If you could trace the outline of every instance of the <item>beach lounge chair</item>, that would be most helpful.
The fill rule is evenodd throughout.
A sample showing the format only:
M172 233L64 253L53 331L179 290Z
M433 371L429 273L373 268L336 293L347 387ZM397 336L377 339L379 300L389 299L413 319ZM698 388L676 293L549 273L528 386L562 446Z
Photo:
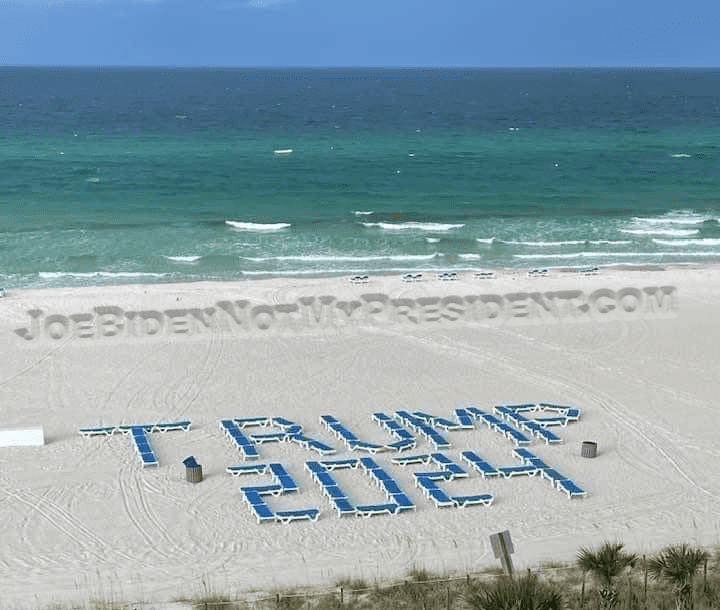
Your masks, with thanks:
M323 488L322 493L332 500L347 499L348 495L337 485L324 485Z
M412 473L416 480L416 484L420 485L420 480L441 481L447 481L452 480L457 477L454 473L448 470L443 470L439 471L425 471Z
M388 450L401 452L415 448L417 442L415 438L405 438L397 441L393 443L388 444L385 446Z
M316 439L304 437L304 443L307 448L315 451L322 456L331 455L336 453L336 449Z
M235 418L232 420L241 428L252 426L268 426L270 423L270 417L257 416L259 417Z
M530 459L535 459L538 457L536 454L524 447L517 447L513 449L513 454L526 464Z
M88 437L100 435L105 436L114 434L118 430L118 426L104 426L106 427L86 428L80 428L79 433L83 436Z
M397 512L403 512L417 508L409 497L403 493L399 493L397 494L392 494L389 499L389 500L397 505Z
M473 275L474 279L493 279L495 276L494 272L486 271L483 271L479 272L475 272Z
M267 464L259 463L250 464L232 465L227 467L226 472L234 476L238 476L244 474L263 474L267 470L268 466Z
M373 516L383 514L388 514L392 515L397 512L398 506L396 503L386 503L382 504L378 504L360 505L356 506L356 515L367 518Z
M463 408L458 408L454 410L454 415L458 420L460 429L474 429L474 424L473 419L467 410Z
M456 506L456 502L441 489L435 485L435 487L427 489L427 497L434 503L437 508L443 508Z
M550 468L546 468L541 471L541 476L549 481L555 487L559 481L567 480L567 477L556 470Z
M274 432L276 433L271 433L251 434L250 437L253 442L261 444L269 442L277 442L286 440L287 436L286 432Z
M361 457L359 460L360 465L364 470L369 471L380 467L374 459L369 457Z
M463 451L461 455L463 460L465 461L479 472L483 478L500 476L500 472L491 464L472 451Z
M498 471L506 478L510 478L516 476L533 476L539 473L540 469L534 466L527 464L522 465L504 466L498 467Z
M367 442L359 440L348 441L348 445L351 450L366 451L372 454L387 450L386 446Z
M381 485L388 496L396 494L402 494L404 493L395 480L391 478L383 479Z
M327 468L321 463L316 461L305 461L305 467L308 472L314 475L314 474L322 472L327 472Z
M262 496L268 495L277 496L281 495L283 491L282 485L276 484L267 484L269 485L245 486L240 488L243 493L248 491L252 491Z
M305 520L317 521L320 514L320 510L316 508L309 508L303 509L281 511L276 511L275 516L276 520L286 524L288 524L294 521Z
M329 460L324 460L319 463L329 471L337 469L348 468L357 468L359 462L358 458L345 458L347 459Z
M336 480L326 471L322 472L313 473L313 477L318 484L325 486L337 486Z
M283 488L283 492L286 493L298 491L298 487L295 481L289 474L282 464L276 463L271 463L269 466L271 472L276 482Z
M254 503L250 505L256 517L258 524L268 521L275 521L275 516L268 506L264 502L261 504L256 504Z
M158 466L158 461L156 457L153 452L147 453L141 453L140 456L144 467L145 466Z
M337 513L339 517L346 515L355 515L357 512L354 506L345 498L332 498L333 506Z
M534 466L542 470L549 469L549 467L544 460L543 460L539 458L532 458L527 460L526 459L526 463L530 465Z
M573 497L582 497L588 494L587 492L578 486L575 482L570 479L565 479L563 480L557 481L556 485L558 489L566 493L569 499Z
M491 494L477 494L479 495L451 496L452 501L460 508L475 505L483 505L490 506L494 500L494 496Z
M406 465L422 463L426 464L430 462L431 458L430 454L419 454L421 455L416 455L397 457L391 459L392 463L403 466Z

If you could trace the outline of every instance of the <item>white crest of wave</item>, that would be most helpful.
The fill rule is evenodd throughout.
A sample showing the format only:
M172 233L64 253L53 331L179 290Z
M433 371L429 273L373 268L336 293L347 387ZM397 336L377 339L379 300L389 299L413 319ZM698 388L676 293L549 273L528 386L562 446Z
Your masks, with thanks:
M633 217L632 220L635 225L677 224L698 224L704 221L713 218L709 216L687 211L679 211L677 212L670 212L662 216L656 217Z
M505 243L516 245L533 246L541 247L548 246L580 245L585 244L585 240L571 240L569 241L549 241L545 242L527 241L509 241Z
M357 210L353 211L353 214L357 216L371 215L375 212L371 211L364 211Z
M476 260L481 259L482 255L474 253L463 253L458 255L460 259Z
M378 222L372 223L366 221L363 225L367 227L377 227L384 230L416 230L434 232L443 232L464 227L465 224L424 223L418 222L394 223Z
M670 155L674 158L690 158L691 156L691 155L684 153L679 153L675 154Z
M682 237L685 236L690 236L699 233L699 229L665 229L655 228L649 229L620 229L620 232L624 233L640 235L661 235Z
M561 259L584 258L624 257L650 257L667 256L671 257L684 256L720 256L720 252L580 252L576 253L551 255L545 254L518 254L512 255L516 258L525 259Z
M495 237L493 236L494 237L486 238L476 238L477 243L491 244L495 243L497 241Z
M65 277L148 277L163 277L168 275L164 273L142 272L114 272L97 271L93 272L38 272L38 277L45 279L51 279Z
M427 237L425 238L427 242L428 243L436 243L440 242L440 238Z
M660 245L684 247L685 246L693 246L697 245L702 246L715 246L720 245L720 238L702 238L698 239L679 239L673 240L653 239L653 242Z
M225 223L234 228L239 230L257 232L269 232L280 231L290 227L292 225L288 223L257 223L245 222L226 220Z
M192 263L198 260L203 257L199 256L164 256L169 260L176 262L185 263Z
M407 261L422 260L430 260L443 255L436 252L436 253L424 255L394 255L390 254L384 255L356 256L313 255L287 255L271 257L243 257L243 259L255 262L284 261L317 262L365 262L387 260Z

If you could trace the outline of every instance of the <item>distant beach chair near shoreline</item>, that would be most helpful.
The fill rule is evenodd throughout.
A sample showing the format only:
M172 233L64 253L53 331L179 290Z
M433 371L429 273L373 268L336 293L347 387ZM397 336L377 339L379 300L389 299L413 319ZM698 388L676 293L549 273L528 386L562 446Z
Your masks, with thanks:
M411 273L407 273L402 276L402 280L405 282L414 282L421 281L422 279L422 273L413 274Z
M454 281L458 279L458 274L455 272L445 272L437 274L437 279L438 279L442 281Z
M578 272L583 275L588 276L593 275L597 275L600 271L599 267L595 266L591 267L581 268Z
M537 267L536 269L532 269L527 272L527 276L530 277L543 277L547 276L548 272L548 269L544 268L538 269Z
M349 280L353 283L366 283L370 280L368 275L354 275L349 278Z
M494 279L495 277L495 273L491 271L479 271L481 272L476 272L473 274L473 278L476 279Z

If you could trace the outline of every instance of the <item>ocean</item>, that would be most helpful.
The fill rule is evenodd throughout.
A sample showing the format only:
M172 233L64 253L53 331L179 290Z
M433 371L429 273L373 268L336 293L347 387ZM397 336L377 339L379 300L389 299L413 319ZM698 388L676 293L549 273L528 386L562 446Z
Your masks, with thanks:
M720 69L320 69L96 68L0 67L0 287L42 287L265 277L459 271L495 268L582 267L613 264L720 263Z

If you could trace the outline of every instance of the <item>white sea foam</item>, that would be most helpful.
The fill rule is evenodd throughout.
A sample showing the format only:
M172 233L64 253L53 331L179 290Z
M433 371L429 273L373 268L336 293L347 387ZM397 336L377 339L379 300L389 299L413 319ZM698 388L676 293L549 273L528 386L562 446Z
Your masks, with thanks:
M226 220L225 223L235 229L254 232L271 232L280 231L290 227L292 225L288 223L257 223L245 222Z
M715 246L720 245L720 238L700 238L698 239L683 239L671 240L653 239L652 241L660 245L684 247L687 246Z
M678 236L678 237L689 236L697 234L700 230L696 229L665 229L655 228L651 229L620 229L619 231L623 233L642 235L655 235Z
M720 256L720 252L576 252L578 253L556 254L518 254L512 255L516 258L525 259L561 259L584 258L623 257L647 257L668 256L672 257L677 256Z
M476 238L476 241L480 243L488 244L492 244L496 242L497 241L495 237L491 237L489 238Z
M149 277L164 277L169 274L163 273L141 272L114 272L97 271L93 272L38 272L38 277L45 279L53 279L65 277Z
M440 240L440 238L427 237L424 239L428 242L426 243L438 243Z
M444 232L463 227L466 225L464 224L423 223L419 222L393 223L381 222L373 223L365 222L363 225L367 227L377 227L384 230L392 230L396 231L403 230L415 230L433 232Z
M682 212L671 212L659 217L633 217L632 220L635 224L639 224L643 225L648 224L652 225L659 224L698 224L711 218L710 216L698 214L693 212Z
M474 253L465 253L457 255L462 259L477 260L482 258L482 255Z
M290 255L266 257L241 257L245 260L256 262L283 261L318 262L365 262L386 260L403 261L412 261L431 260L437 257L443 256L443 253L436 253L424 255L411 255L407 254L399 255L390 255L350 256L320 255Z
M633 242L630 240L591 240L587 243L594 245L619 244L630 244Z
M674 158L690 158L691 156L691 155L683 153L680 153L676 154L672 154L671 156Z
M365 211L355 210L357 211L353 211L354 215L358 216L371 215L375 212L371 211Z
M534 246L540 247L551 246L578 245L584 244L586 242L583 240L572 240L568 241L544 241L540 242L530 241L507 241L506 243L515 245Z
M200 256L164 256L169 260L176 262L183 263L193 263L203 257Z

